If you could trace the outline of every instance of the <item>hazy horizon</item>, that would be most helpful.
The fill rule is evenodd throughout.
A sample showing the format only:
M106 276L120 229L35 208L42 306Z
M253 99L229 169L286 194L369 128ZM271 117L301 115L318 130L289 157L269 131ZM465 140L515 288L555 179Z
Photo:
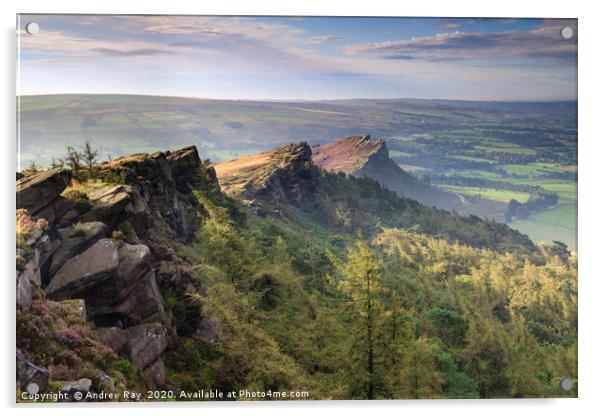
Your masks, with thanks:
M18 95L93 94L120 91L115 94L166 96L232 100L292 100L313 101L345 99L430 99L484 101L563 101L576 99L577 41L577 19L409 18L381 17L291 17L80 15L18 15ZM564 25L573 28L575 35L570 41L562 39L559 32ZM24 29L28 22L39 23L40 32L31 36Z
M338 101L371 100L376 101L380 100L385 101L405 100L410 101L454 101L504 103L543 103L566 102L577 102L577 98L569 99L529 99L517 100L509 99L505 100L461 99L435 97L429 98L407 97L362 97L338 98L318 98L314 99L290 98L273 99L260 97L249 97L233 98L217 97L189 96L162 94L127 93L119 92L97 93L81 92L72 92L68 93L54 93L32 94L26 94L16 95L20 97L55 96L68 95L123 96L141 96L169 98L175 98L197 100L232 101L254 101L277 102L310 102L333 101Z

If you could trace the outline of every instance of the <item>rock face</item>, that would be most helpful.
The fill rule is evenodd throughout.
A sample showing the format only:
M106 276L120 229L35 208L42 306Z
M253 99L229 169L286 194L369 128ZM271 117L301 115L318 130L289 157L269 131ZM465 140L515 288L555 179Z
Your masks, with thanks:
M68 169L57 168L44 171L19 179L16 184L16 208L26 208L32 214L36 213L56 199L67 186L71 179L71 173Z
M194 177L194 172L199 169L200 163L201 163L198 152L195 146L191 146L172 152L166 152L166 157L171 168L173 178L177 188L181 192L186 192L189 190L188 185Z
M167 348L167 331L164 327L154 324L146 324L128 328L128 345L130 353L130 360L135 366L142 370L144 376L147 381L157 385L163 385L165 382L165 366L163 362L159 357L162 352Z
M251 199L255 197L264 197L276 202L288 204L299 205L302 201L311 199L315 192L318 172L311 159L311 148L304 142L282 147L272 151L261 153L257 155L241 157L225 163L216 164L215 168L222 191L236 197L241 197Z
M373 179L388 189L408 198L416 200L426 205L450 211L454 210L462 214L471 214L501 219L503 212L503 204L498 204L474 197L461 197L438 188L425 181L420 180L404 170L390 158L389 151L385 142L379 139L374 139L367 135L347 137L324 145L314 146L312 159L315 164L326 171L335 172L340 172L359 177L367 177Z
M124 320L131 322L167 322L163 306L163 300L155 279L150 250L147 246L123 244L118 253L118 266L114 273L103 284L98 286L87 297L88 314L91 319L103 326L116 324Z
M128 342L128 335L127 331L117 327L98 327L96 331L100 339L104 344L110 348L117 354L121 353L121 352Z
M108 177L118 176L134 188L135 192L131 195L132 207L129 214L130 221L138 233L149 227L149 224L140 225L140 218L149 218L143 213L148 212L168 220L170 225L182 239L188 239L192 234L191 221L181 200L184 194L189 197L191 189L206 185L200 176L200 169L202 165L195 146L171 152L158 152L151 154L137 154L117 159L101 167L101 175ZM187 198L189 203L196 204L194 198ZM217 188L217 183L208 185ZM205 167L210 173L212 168ZM141 197L136 197L136 191Z
M17 225L19 232L18 246L17 250L16 293L17 306L23 309L27 309L31 306L33 286L40 286L42 282L42 273L46 266L50 257L60 244L60 240L57 238L48 234L45 228L47 223L42 219L34 220L26 211L20 210L17 213Z
M166 367L160 356L180 330L205 342L218 342L221 336L217 322L201 314L196 304L184 309L190 319L185 328L176 328L172 310L166 313L156 272L160 274L162 287L167 287L179 301L186 301L188 292L204 294L202 284L170 246L175 239L188 240L199 226L196 216L187 214L193 209L202 214L206 212L193 194L193 190L219 190L215 169L201 161L195 146L175 151L133 155L117 159L100 167L97 177L107 184L93 192L84 192L86 186L70 188L63 193L71 178L69 170L53 169L20 179L17 184L17 206L32 211L17 210L18 239L17 258L17 306L24 310L30 308L33 302L60 303L95 324L97 339L122 357L127 358L140 369L149 388L166 385ZM63 391L74 392L115 390L109 375L103 378L79 379L64 386ZM49 374L21 357L17 364L17 371L22 387L29 380L36 380L45 389ZM160 230L153 228L158 221Z
M71 227L63 228L58 230L60 236L61 244L53 254L51 258L49 267L47 274L52 276L62 267L67 260L79 254L88 248L100 239L104 237L108 234L108 227L103 222L90 222L88 223L79 223Z
M107 279L117 270L118 264L118 245L113 239L101 239L81 254L71 258L60 268L54 276L45 290L46 294L49 298L59 300L68 298L85 297L80 295Z

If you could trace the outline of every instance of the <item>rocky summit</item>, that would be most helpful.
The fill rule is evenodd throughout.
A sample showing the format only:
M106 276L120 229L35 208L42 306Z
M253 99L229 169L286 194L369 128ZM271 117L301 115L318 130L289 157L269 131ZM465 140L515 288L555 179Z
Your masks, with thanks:
M257 197L267 197L272 201L297 205L315 192L316 180L318 172L312 161L312 152L310 146L305 142L295 143L269 151L250 156L239 157L231 161L214 165L221 188L226 193L233 196L251 199Z
M385 187L405 197L416 200L428 206L432 206L449 211L455 211L462 214L471 214L484 217L494 212L496 219L503 219L504 205L474 197L460 197L431 185L427 182L419 179L404 170L389 157L389 151L386 144L383 140L373 138L369 135L359 135L340 139L324 145L319 145L312 147L312 159L315 164L325 170L332 172L341 172L358 177L367 177L375 180Z

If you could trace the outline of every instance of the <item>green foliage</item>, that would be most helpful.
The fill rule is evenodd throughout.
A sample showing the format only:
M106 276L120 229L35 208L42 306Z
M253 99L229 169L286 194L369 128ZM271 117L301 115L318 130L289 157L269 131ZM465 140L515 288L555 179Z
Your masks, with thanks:
M461 346L465 341L465 336L468 329L468 322L458 313L452 310L440 308L434 308L426 312L425 316L427 321L433 326L435 335L439 337L447 344L455 346Z
M443 350L437 356L437 364L444 378L444 394L445 398L455 399L456 398L465 398L469 399L478 398L477 384L475 381L459 370L452 354Z
M217 319L223 334L223 342L190 348L204 364L197 373L183 367L172 375L183 383L231 388L297 388L309 390L314 398L441 398L574 396L559 390L558 383L564 377L576 378L576 259L560 246L536 252L502 253L438 238L408 228L371 228L371 242L350 238L349 231L341 226L339 235L326 232L310 214L285 209L280 217L260 218L251 214L243 224L237 223L231 212L205 191L196 196L207 212L194 244L180 247L178 253L190 262L207 286L207 297L193 297L204 313ZM370 208L384 217L387 204ZM354 199L368 213L359 196Z
M451 242L458 241L472 246L507 251L526 253L532 252L534 247L531 241L525 236L503 224L499 224L492 220L483 220L475 216L464 216L425 206L413 200L401 197L397 194L382 187L374 180L364 177L358 178L340 173L321 172L318 183L318 200L304 208L309 212L313 213L314 221L323 223L343 233L353 233L361 229L367 235L376 235L382 227L414 228L425 234L446 239Z
M382 264L375 259L375 255L364 242L358 240L354 248L349 248L346 261L341 261L334 256L330 255L331 260L342 277L337 283L340 292L347 297L347 309L350 329L353 336L350 356L354 358L351 365L360 388L365 385L366 399L375 399L376 375L375 361L379 360L379 351L377 351L377 340L382 330L382 323L384 315L384 305L382 301L385 292L382 283Z

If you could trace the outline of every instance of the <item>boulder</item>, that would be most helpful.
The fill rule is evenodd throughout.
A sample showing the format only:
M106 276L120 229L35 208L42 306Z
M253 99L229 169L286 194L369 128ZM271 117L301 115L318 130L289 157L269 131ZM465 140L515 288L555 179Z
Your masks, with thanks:
M25 310L30 309L32 302L32 280L37 280L35 268L34 270L34 265L32 261L28 262L22 271L17 270L16 275L16 304L20 309Z
M85 400L85 396L90 390L92 386L92 380L86 378L82 378L78 380L67 384L62 387L60 391L61 394L67 396L63 401L73 402Z
M116 241L111 239L101 239L85 251L78 255L69 259L65 263L52 278L45 291L48 297L55 300L78 297L89 289L108 279L117 270L118 264L118 246ZM85 299L85 295L80 296Z
M35 388L36 384L39 392L44 392L47 387L49 376L48 371L31 363L17 350L16 359L16 375L18 384L22 391L30 391Z
M135 233L139 236L143 236L147 230L151 227L152 223L149 207L146 200L139 192L136 188L132 188L130 195L131 200L130 204L126 208L126 215L127 221L133 226Z
M199 166L201 162L199 156L196 146L191 146L171 152L166 152L165 154L170 166L177 189L181 192L188 192L189 190L187 185L194 177L198 175Z
M99 393L103 393L108 395L116 392L115 383L112 377L101 371L97 375L93 381L93 388L95 392Z
M34 258L37 258L38 268L41 271L40 276L43 277L47 276L46 270L47 271L50 260L56 251L61 245L62 241L59 233L55 232L54 230L50 230L49 232L42 235L35 245L34 248ZM36 280L36 284L41 285L41 280Z
M148 247L144 245L137 245L123 244L118 252L119 264L116 273L99 287L94 292L87 300L89 315L98 325L107 326L113 325L122 319L127 317L128 322L143 323L156 321L166 322L163 301L155 279L151 253Z
M83 218L86 220L95 220L104 222L113 226L119 223L125 216L126 207L130 204L133 191L133 187L126 185L118 185L108 188L105 188L95 192L90 197L90 201L92 205L91 211L85 214Z
M160 388L165 386L166 378L166 368L163 360L159 358L159 359L154 362L148 366L143 370L143 378L146 383L154 387Z
M99 338L102 343L110 348L118 355L128 343L128 332L120 328L116 327L99 327L95 329Z
M156 152L151 154L143 153L117 158L111 162L101 166L101 174L120 177L128 184L132 185L146 182L149 186L149 192L155 195L164 195L167 188L173 185L173 178L170 165L164 152Z
M16 208L25 208L32 214L36 213L56 199L67 186L71 179L71 170L60 168L46 170L20 179L16 182Z
M70 227L59 229L61 243L52 256L48 270L48 275L52 276L64 265L67 260L83 252L99 240L107 235L108 231L108 227L104 223L95 221L97 222L84 222L78 223Z
M167 337L167 332L166 328L159 324L155 323L144 324L128 328L128 345L130 353L130 361L137 367L142 370L155 361L166 348L168 344Z
M58 222L64 222L69 221L69 215L68 214L73 212L76 213L71 215L78 219L85 210L84 208L89 209L89 205L88 207L77 206L76 203L69 199L59 195L56 199L35 214L35 219L40 218L47 220L50 225L54 225Z

